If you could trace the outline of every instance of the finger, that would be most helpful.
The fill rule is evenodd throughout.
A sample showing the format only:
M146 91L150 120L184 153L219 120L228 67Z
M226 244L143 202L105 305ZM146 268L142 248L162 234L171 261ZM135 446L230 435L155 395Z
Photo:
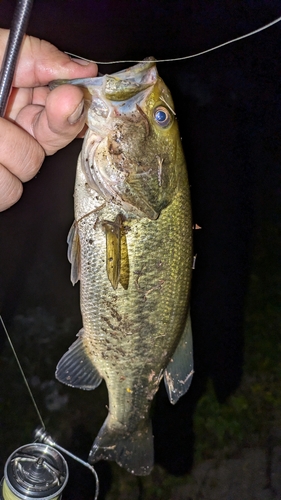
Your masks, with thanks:
M75 138L80 132L84 126L86 115L84 108L83 92L77 87L70 85L62 85L64 86L58 87L48 94L44 107L32 105L28 106L21 110L16 119L17 123L30 133L40 144L48 155L54 154L59 149L65 146Z
M5 113L5 118L11 120L15 120L20 110L27 105L32 103L33 99L33 88L23 88L21 89L13 88L10 94L7 106ZM46 87L41 87L46 89Z
M8 208L17 202L21 196L23 191L23 187L21 181L2 165L0 163L0 212Z
M29 36L26 36L22 47L20 53L19 61L16 70L13 85L17 87L30 87L46 85L52 80L59 78L82 78L96 76L97 72L97 65L94 63L89 63L85 61L72 60L68 55L58 50L55 46L44 40ZM0 60L1 62L8 38L9 31L0 29Z
M0 135L1 139L0 162L8 171L19 179L24 182L29 180L37 173L43 162L45 155L43 150L39 143L25 131L16 125L0 117Z
M27 88L13 88L9 98L7 108L5 113L5 117L11 120L15 120L20 111L26 106L32 104L37 104L44 107L47 97L50 92L49 88L44 86L45 87Z

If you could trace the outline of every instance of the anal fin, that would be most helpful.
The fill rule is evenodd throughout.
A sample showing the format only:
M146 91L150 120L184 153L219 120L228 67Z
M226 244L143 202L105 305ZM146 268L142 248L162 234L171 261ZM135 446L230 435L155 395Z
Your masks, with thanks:
M78 339L72 344L67 352L63 356L57 366L55 377L61 382L69 386L86 390L92 390L99 386L102 380L102 378L87 354L84 347L82 338L84 330L82 329L78 334Z
M187 392L191 383L194 371L193 368L193 353L192 334L190 314L189 312L183 334L175 351L173 356L164 373L164 380L169 399L172 404L175 404L181 396Z

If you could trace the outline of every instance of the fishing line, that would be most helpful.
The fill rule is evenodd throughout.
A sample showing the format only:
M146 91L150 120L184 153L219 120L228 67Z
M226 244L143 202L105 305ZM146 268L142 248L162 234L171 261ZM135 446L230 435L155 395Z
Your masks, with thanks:
M246 38L254 35L269 28L274 25L281 21L281 16L267 24L248 33L222 43L213 47L197 53L186 56L175 58L161 59L157 59L154 61L158 63L167 62L172 62L185 60L197 57L213 51ZM93 62L100 65L105 64L133 63L140 63L144 61L142 60L130 59L126 60L108 61L109 62L103 61L96 61L81 57L66 51L65 52L66 54L86 61Z
M0 313L0 321L1 323L13 353L27 389L39 420L42 427L37 428L34 434L35 441L40 441L38 442L43 443L59 450L90 470L94 476L96 484L94 500L97 500L99 495L99 479L96 471L94 467L70 452L56 443L46 431L46 428L42 417L25 375L21 364L18 357L14 346L3 319ZM5 499L10 497L4 496ZM11 495L11 499L16 497L12 496ZM9 495L8 491L5 493ZM1 496L1 490L0 492L0 498ZM29 498L28 496L23 498Z
M13 344L6 327L1 314L0 315L0 320L7 338L15 358L27 389L34 407L40 422L43 428L45 429L45 425L42 417L37 405L34 397L31 390L18 357Z

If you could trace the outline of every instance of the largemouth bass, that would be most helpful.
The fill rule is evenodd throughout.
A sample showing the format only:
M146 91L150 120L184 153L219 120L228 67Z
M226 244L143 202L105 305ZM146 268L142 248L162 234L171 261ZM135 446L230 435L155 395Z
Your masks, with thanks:
M75 220L68 237L72 284L80 280L83 327L78 334L78 338L59 362L56 373L58 380L70 386L88 390L94 389L105 379L109 398L109 413L90 451L89 460L92 464L100 459L113 460L133 474L142 475L150 473L153 465L153 437L149 413L153 398L163 376L171 403L175 403L187 390L191 382L193 370L191 329L188 306L192 263L192 236L189 188L185 162L171 94L158 74L153 57L133 67L114 74L90 79L67 81L85 89L85 97L89 100L88 128L78 162L74 197L75 201Z

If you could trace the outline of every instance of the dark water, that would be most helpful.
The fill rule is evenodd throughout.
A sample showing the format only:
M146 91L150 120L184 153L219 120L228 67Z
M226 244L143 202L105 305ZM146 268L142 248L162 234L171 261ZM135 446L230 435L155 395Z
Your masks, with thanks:
M196 59L177 63L159 64L159 71L171 90L175 101L191 184L194 221L203 228L195 234L196 269L193 276L192 311L194 337L195 375L191 390L175 407L170 406L162 386L157 397L153 415L156 461L172 474L181 475L191 468L193 453L192 417L199 397L204 391L207 378L212 378L218 399L223 402L239 384L243 365L243 331L244 303L253 248L253 238L263 216L261 211L265 194L269 199L280 194L280 106L280 24L265 32ZM17 205L0 215L0 298L1 310L9 328L49 430L61 443L86 459L91 444L106 414L107 397L104 385L92 394L62 388L53 378L57 361L72 342L81 325L78 285L74 289L69 280L69 265L66 259L66 235L73 219L72 196L77 157L82 143L78 140L47 160L38 176L26 185L23 198ZM280 3L276 0L247 2L142 1L36 0L28 32L32 35L47 39L61 48L97 60L140 58L152 55L158 58L181 56L197 52L252 30L281 15ZM12 356L0 331L3 352L1 360L0 422L1 464L5 462L9 453L31 439L31 433L38 423ZM93 499L93 479L72 464L71 469L71 483L65 499ZM14 2L2 0L0 4L0 17L3 28L9 26ZM110 488L111 472L109 464L98 464L103 490ZM100 71L116 71L116 67L107 66Z

